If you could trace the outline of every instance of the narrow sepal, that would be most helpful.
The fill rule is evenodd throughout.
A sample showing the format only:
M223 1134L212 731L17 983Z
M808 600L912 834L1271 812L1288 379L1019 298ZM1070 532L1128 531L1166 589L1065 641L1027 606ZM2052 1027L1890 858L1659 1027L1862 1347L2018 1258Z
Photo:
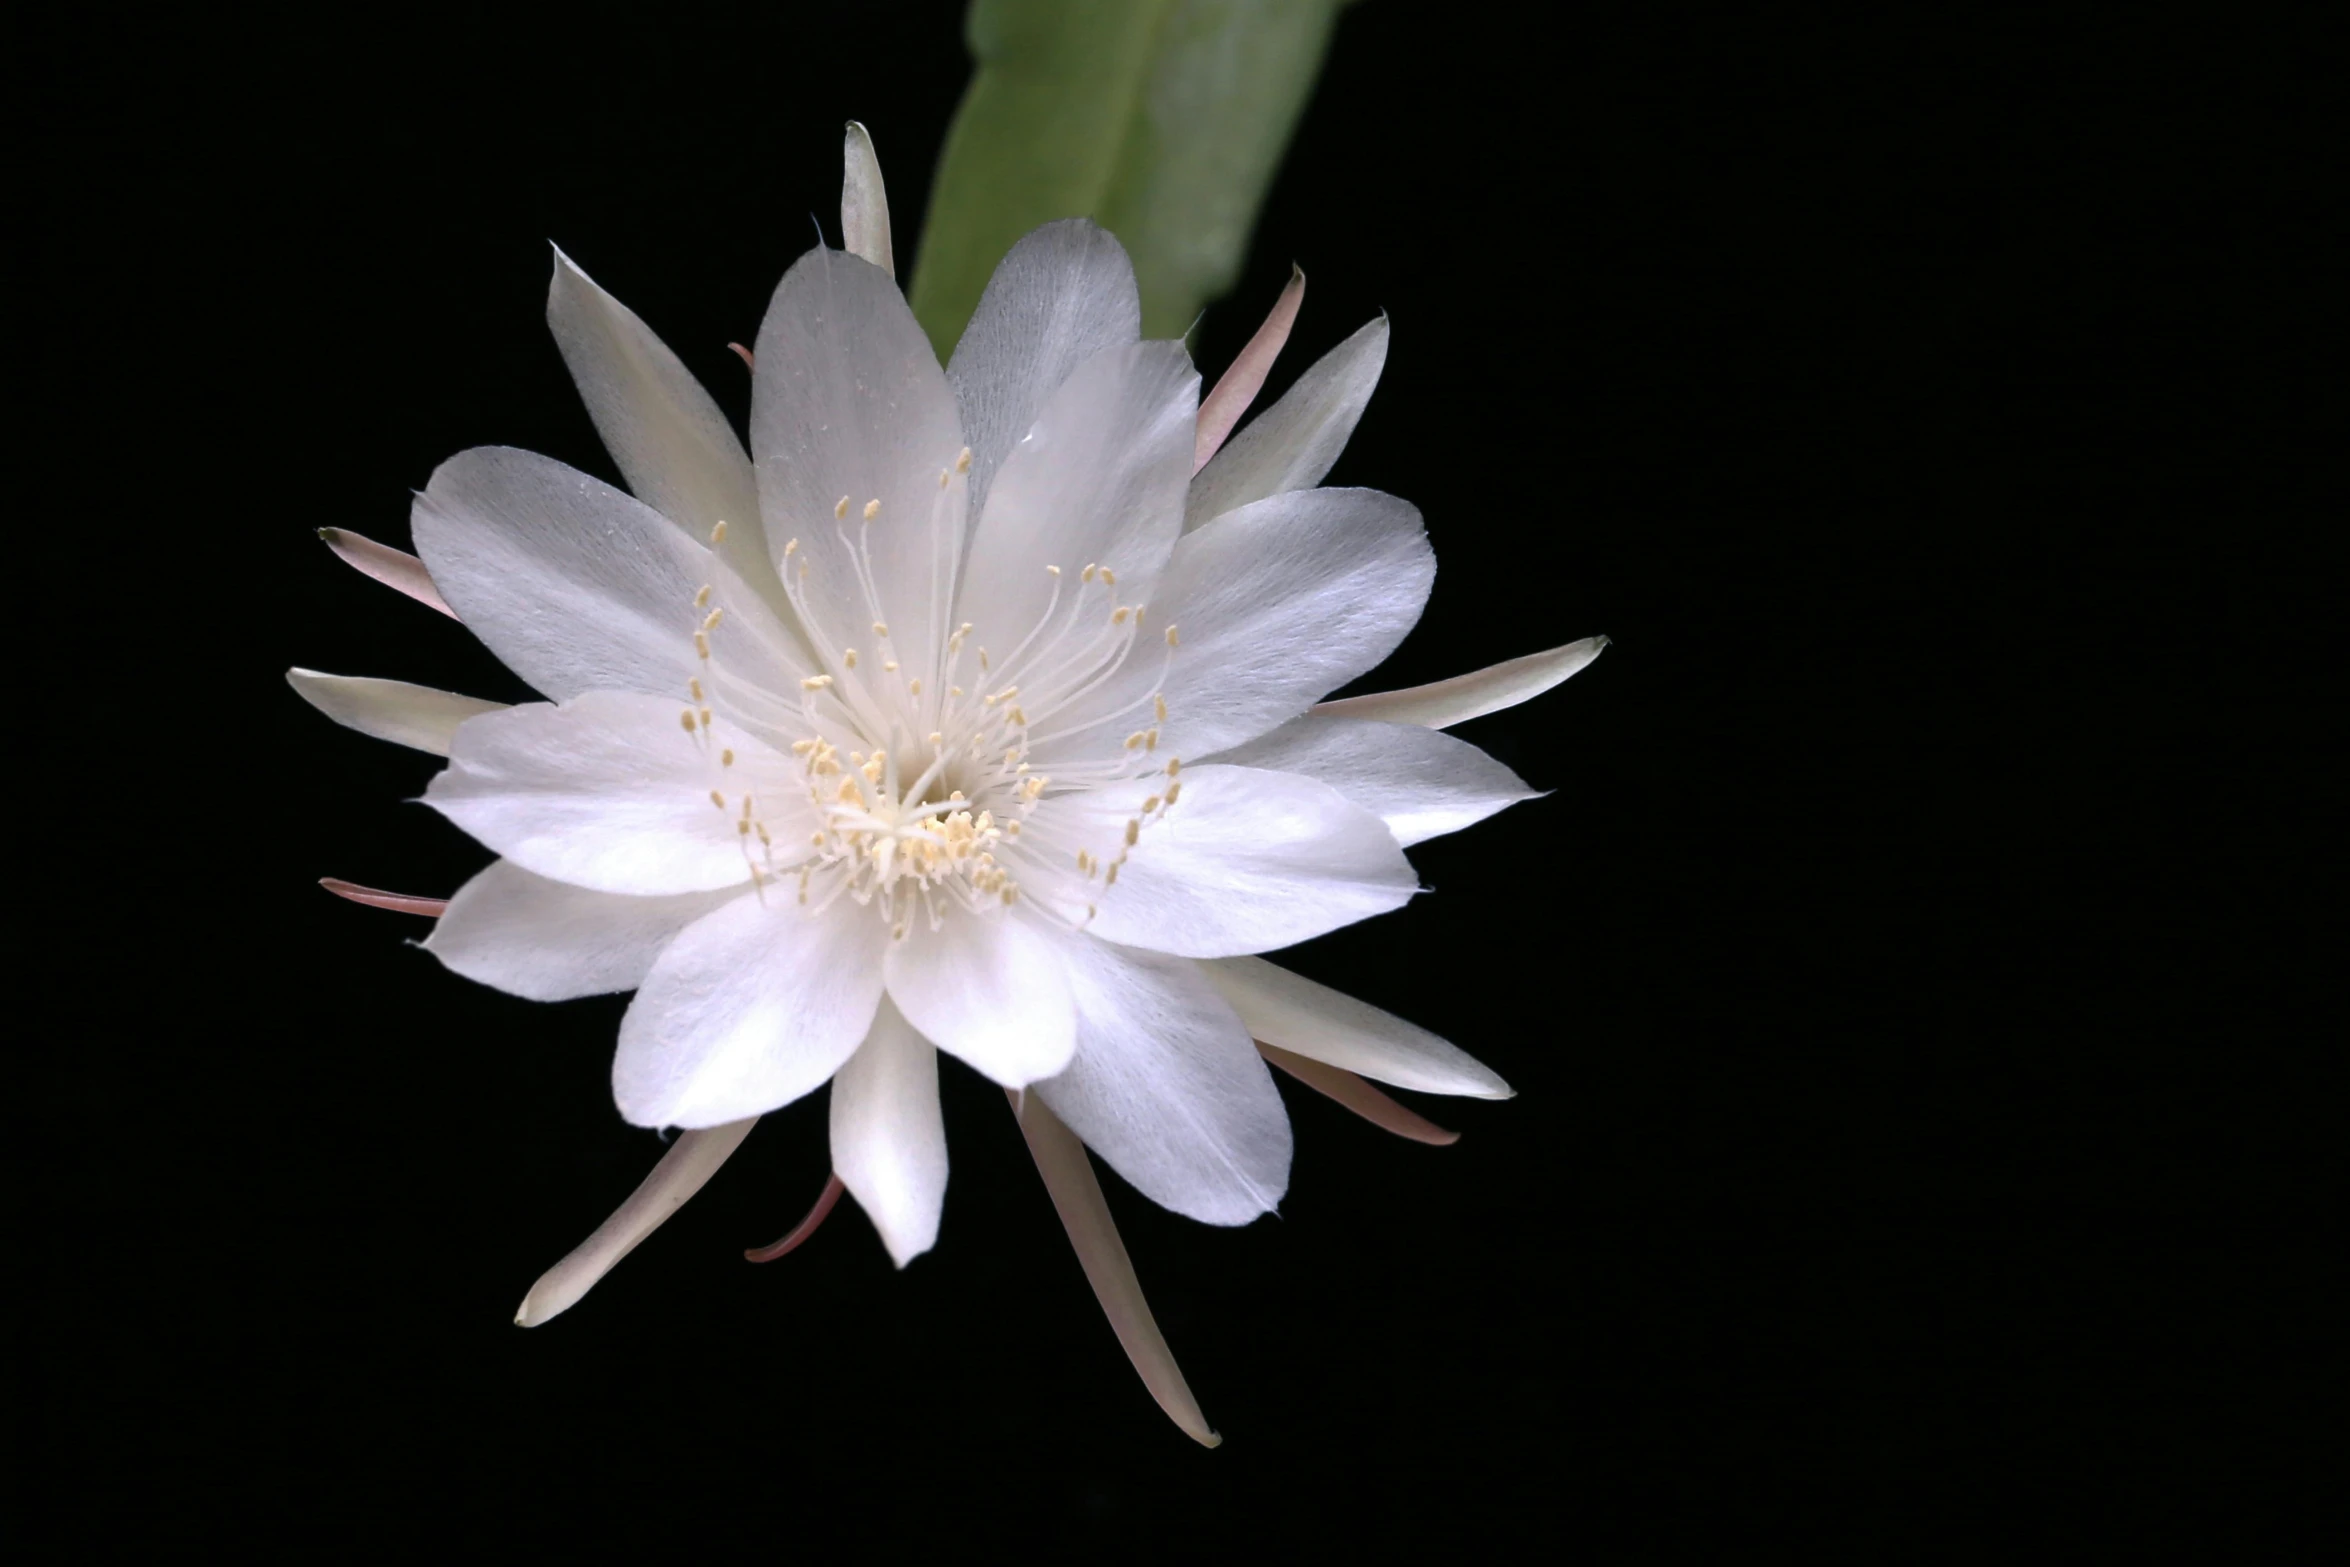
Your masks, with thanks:
M682 1133L631 1197L584 1242L536 1281L520 1306L514 1321L525 1328L539 1326L576 1304L613 1267L690 1199L731 1155L756 1123L755 1117L704 1130Z

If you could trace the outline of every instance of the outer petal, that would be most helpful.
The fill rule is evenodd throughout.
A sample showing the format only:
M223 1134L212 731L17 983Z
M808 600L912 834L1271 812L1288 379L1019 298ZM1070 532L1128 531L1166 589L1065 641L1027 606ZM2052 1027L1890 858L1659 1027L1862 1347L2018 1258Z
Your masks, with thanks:
M1088 939L1070 970L1077 1008L1078 1046L1067 1070L1034 1089L1066 1124L1138 1190L1162 1206L1203 1222L1238 1226L1274 1209L1286 1188L1292 1153L1291 1131L1283 1103L1245 1027L1195 963Z
M590 692L565 705L531 704L470 720L458 734L450 766L428 786L425 800L494 851L539 875L606 892L656 896L742 886L750 880L750 861L739 825L743 789L752 793L756 816L779 845L803 842L814 824L789 760L720 720L705 738L681 733L679 703L626 693ZM734 751L734 766L721 766L721 748Z
M630 1198L591 1236L536 1282L517 1311L516 1324L525 1327L539 1326L576 1304L603 1276L699 1190L747 1136L755 1120L746 1120L679 1136Z
M642 983L661 949L689 924L741 892L734 890L649 897L602 893L543 878L506 861L497 861L461 888L422 945L455 972L498 989L533 1000L554 1001L634 989Z
M1074 920L1090 919L1086 930L1103 940L1189 957L1227 956L1281 948L1402 905L1416 890L1415 876L1385 824L1326 785L1307 778L1240 767L1206 766L1182 771L1179 802L1142 825L1113 886L1066 876L1034 889ZM1127 823L1139 815L1146 792L1165 788L1165 778L1154 775L1133 782L1045 801L1027 821L1021 843L1064 863L1082 846L1106 865L1118 859Z
M1190 530L1240 507L1282 492L1313 487L1327 474L1348 441L1378 381L1387 352L1389 331L1385 317L1364 326L1311 367L1282 398L1224 446L1191 482L1185 525Z
M834 1077L830 1098L830 1136L834 1171L870 1217L895 1262L901 1268L936 1242L948 1174L948 1157L938 1087L937 1053L885 996L864 1043Z
M1154 690L1163 690L1169 711L1159 747L1188 759L1213 754L1265 733L1307 709L1317 697L1373 668L1399 644L1424 608L1436 568L1417 510L1393 497L1367 490L1319 489L1278 495L1220 518L1180 540L1146 610L1144 639L1124 670L1093 697L1045 723L1035 745L1040 768L1060 759L1053 740L1084 722L1107 718L1110 729L1143 727ZM1180 635L1161 684L1163 633L1171 624Z
M1075 1046L1074 1021L1066 969L1073 940L1014 910L978 915L951 911L939 930L917 929L888 948L887 969L889 994L907 1020L929 1040L1007 1088L1016 1088L1064 1069Z
M894 276L894 259L889 212L882 173L870 134L860 122L850 121L846 126L844 140L844 168L841 213L843 249Z
M727 521L728 535L723 551L740 572L765 566L752 467L727 419L700 383L639 317L599 287L558 248L548 298L547 321L598 432L636 497L681 527L697 542L708 540L716 522Z
M962 427L974 454L970 483L974 516L983 506L995 473L1059 387L1076 368L1104 350L1136 343L1141 335L1139 302L1132 265L1114 237L1085 219L1046 224L1018 241L999 264L951 359L947 372L960 404Z
M1054 595L1049 563L1062 567L1064 602L1088 562L1113 567L1129 604L1147 596L1178 536L1196 421L1199 378L1179 343L1139 342L1099 353L1072 372L1003 463L972 541L955 620L974 622L979 641L1006 653L1036 624ZM1106 622L1111 608L1105 603L1095 614ZM1006 666L1003 678L1017 679L1020 671Z
M1357 695L1317 704L1316 713L1443 728L1518 704L1557 685L1590 664L1610 642L1606 636L1594 636L1543 652L1514 659L1468 674L1402 690Z
M773 895L737 897L687 928L659 956L623 1020L613 1072L616 1101L624 1117L637 1125L703 1127L761 1114L797 1099L833 1075L870 1031L882 996L882 951L888 931L869 911L846 907L811 916L786 899Z
M1499 1076L1438 1036L1370 1005L1258 959L1238 957L1201 966L1256 1038L1284 1050L1383 1082L1429 1092L1495 1099L1512 1097L1513 1091Z
M877 618L890 625L895 654L911 672L928 668L964 535L962 487L940 488L964 445L953 396L925 338L888 273L854 256L819 247L794 264L778 287L759 332L751 423L753 454L771 553L798 539L807 568L806 595L823 625L815 640L870 648L865 629ZM881 614L874 615L860 586L854 541L862 537L867 543ZM863 510L876 501L875 518L866 526ZM846 522L835 516L845 499Z
M699 668L692 635L706 613L694 601L704 585L727 612L726 642L751 649L745 664L773 667L777 684L787 686L810 667L796 637L768 612L761 597L707 549L647 505L551 459L508 448L476 448L444 462L415 503L411 520L420 553L449 605L498 657L536 689L558 700L596 689L683 694Z
M288 672L289 683L298 694L335 721L369 736L447 757L458 726L471 717L504 709L504 704L392 680L331 675L297 668Z
M1422 727L1309 714L1210 760L1312 777L1328 784L1356 804L1380 816L1403 846L1457 831L1536 794L1508 768L1467 742Z

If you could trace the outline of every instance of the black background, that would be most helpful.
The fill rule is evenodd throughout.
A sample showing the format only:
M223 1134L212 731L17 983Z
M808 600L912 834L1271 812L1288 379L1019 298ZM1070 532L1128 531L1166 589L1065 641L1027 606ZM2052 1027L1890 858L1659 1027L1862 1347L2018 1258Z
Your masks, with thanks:
M818 223L836 243L840 122L873 127L906 258L966 67L955 7L247 12L89 28L44 56L29 329L44 346L27 594L45 626L20 676L22 776L45 778L68 823L26 835L65 938L21 971L51 1153L31 1182L40 1337L22 1354L60 1555L148 1541L361 1556L466 1545L1244 1558L1276 1546L1645 1559L1821 1551L1929 1561L1994 1549L2208 1538L2262 1559L2307 1542L2299 1422L2315 1417L2317 1263L2341 1217L2291 1113L2330 1028L2305 1011L2317 869L2292 813L2320 796L2292 750L2322 728L2317 495L2297 464L2340 420L2314 401L2315 322L2278 303L2324 275L2310 98L2290 41L2174 14L1996 23L1967 10L1830 18L1578 6L1534 27L1504 11L1372 0L1350 11L1235 290L1197 344L1212 377L1298 260L1313 282L1280 383L1381 308L1395 325L1385 382L1334 480L1392 490L1424 509L1442 567L1428 618L1374 684L1410 684L1598 631L1617 645L1563 689L1462 731L1553 794L1414 855L1432 897L1296 952L1295 966L1441 1030L1512 1079L1518 1100L1422 1104L1465 1137L1448 1151L1397 1142L1298 1092L1296 1173L1280 1218L1211 1231L1105 1183L1160 1320L1225 1447L1197 1450L1155 1411L1106 1331L994 1089L949 1065L952 1186L940 1247L898 1275L852 1206L785 1262L738 1260L796 1219L826 1174L821 1097L773 1115L710 1188L564 1319L523 1334L512 1306L657 1157L607 1097L617 1000L541 1008L466 984L406 945L417 923L329 899L317 876L441 893L485 856L412 798L436 764L332 727L283 686L289 664L522 696L462 630L341 568L311 536L323 524L405 542L407 492L467 445L520 445L614 479L541 322L550 240L649 320L739 420L749 388L731 354Z

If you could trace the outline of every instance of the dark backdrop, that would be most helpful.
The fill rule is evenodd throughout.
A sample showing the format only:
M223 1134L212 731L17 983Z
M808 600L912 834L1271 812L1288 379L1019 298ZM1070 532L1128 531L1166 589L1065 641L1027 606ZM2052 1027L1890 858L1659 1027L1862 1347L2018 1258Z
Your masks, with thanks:
M50 342L35 588L44 619L20 766L63 768L70 830L29 832L74 918L21 979L55 1152L35 1181L40 1349L23 1358L68 1553L139 1535L362 1554L486 1541L929 1556L954 1547L1140 1557L1340 1544L1629 1557L1855 1546L1896 1561L2037 1541L2167 1538L2216 1499L2233 1541L2290 1541L2301 1501L2264 1408L2297 1406L2323 1203L2286 1121L2295 1012L2293 779L2279 736L2317 722L2318 617L2290 608L2319 509L2291 461L2335 416L2307 402L2307 333L2267 313L2276 286L2316 276L2287 139L2315 116L2240 34L2194 21L1740 20L1633 6L1526 13L1372 0L1349 13L1234 293L1198 340L1212 376L1298 260L1313 280L1284 380L1381 308L1396 334L1382 390L1336 475L1418 503L1442 563L1429 616L1376 682L1424 680L1598 631L1616 646L1564 689L1462 730L1552 794L1414 855L1431 897L1296 952L1298 968L1442 1030L1516 1083L1517 1101L1424 1104L1466 1135L1449 1151L1401 1143L1293 1091L1298 1160L1283 1214L1236 1233L1195 1226L1105 1182L1155 1309L1225 1448L1199 1451L1155 1411L1103 1325L995 1090L949 1063L953 1184L940 1247L898 1275L851 1206L804 1251L764 1269L737 1258L794 1221L826 1174L821 1096L773 1116L706 1192L559 1323L520 1333L513 1303L632 1187L659 1149L615 1117L605 1076L620 1000L540 1008L461 982L406 945L417 924L327 898L316 877L445 892L485 856L412 798L435 763L332 727L283 686L292 663L516 698L521 688L459 629L342 569L311 536L323 524L404 542L408 491L462 447L505 442L614 478L540 320L551 239L645 316L739 419L748 383L730 355L817 224L836 242L840 122L873 127L906 256L966 68L954 7L256 12L88 29L50 58L30 327ZM2220 621L2251 608L2266 678L2237 684Z

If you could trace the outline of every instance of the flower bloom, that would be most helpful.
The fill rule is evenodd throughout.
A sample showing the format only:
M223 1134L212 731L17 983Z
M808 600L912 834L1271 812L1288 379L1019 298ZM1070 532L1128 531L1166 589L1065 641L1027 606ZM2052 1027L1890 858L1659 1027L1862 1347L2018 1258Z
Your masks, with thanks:
M1589 662L1597 639L1420 690L1320 702L1382 661L1418 620L1435 572L1419 513L1391 495L1318 486L1360 414L1385 355L1385 321L1366 326L1227 442L1289 323L1303 279L1207 404L1182 344L1141 340L1134 276L1116 240L1082 220L1047 225L1011 250L943 369L893 282L878 171L853 127L843 222L851 250L808 252L778 286L756 339L748 451L705 392L642 323L558 254L548 313L559 345L634 495L525 451L479 448L445 462L414 504L415 560L346 535L329 541L356 564L449 611L548 701L507 708L406 685L294 673L298 690L351 725L447 755L425 799L499 857L450 899L425 947L463 976L536 1000L633 990L612 1072L618 1109L633 1124L696 1130L528 1321L559 1312L718 1166L756 1118L829 1082L833 1167L901 1266L935 1242L949 1169L936 1080L941 1050L1013 1091L1049 1178L1063 1125L1149 1198L1206 1223L1240 1225L1275 1207L1286 1187L1292 1137L1266 1054L1335 1093L1356 1074L1427 1091L1506 1097L1505 1083L1450 1044L1255 957L1405 904L1418 885L1402 849L1532 795L1516 775L1440 727L1532 695Z

